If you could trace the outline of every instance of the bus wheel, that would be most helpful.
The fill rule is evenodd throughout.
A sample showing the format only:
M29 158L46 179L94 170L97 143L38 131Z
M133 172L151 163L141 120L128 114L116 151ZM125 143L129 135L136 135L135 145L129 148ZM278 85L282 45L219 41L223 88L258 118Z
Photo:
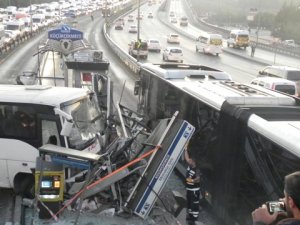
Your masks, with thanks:
M14 182L14 191L17 193L15 194L19 194L24 197L30 198L34 198L34 184L35 186L34 180L34 176L30 174L18 174Z
M216 56L219 56L219 53L216 53Z
M196 45L196 52L198 52L198 49Z
M34 177L32 176L28 176L24 179L23 180L21 184L21 195L28 198L33 199L35 196L35 188Z

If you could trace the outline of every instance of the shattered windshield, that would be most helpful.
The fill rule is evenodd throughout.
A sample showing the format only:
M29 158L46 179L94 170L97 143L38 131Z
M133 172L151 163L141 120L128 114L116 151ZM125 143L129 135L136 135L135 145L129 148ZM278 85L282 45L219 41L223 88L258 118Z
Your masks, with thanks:
M94 97L86 98L74 103L67 106L61 109L72 116L74 123L74 127L73 125L72 131L69 137L70 147L76 149L81 150L92 144L95 138L97 132L101 132L101 130L103 123L103 118L96 101Z

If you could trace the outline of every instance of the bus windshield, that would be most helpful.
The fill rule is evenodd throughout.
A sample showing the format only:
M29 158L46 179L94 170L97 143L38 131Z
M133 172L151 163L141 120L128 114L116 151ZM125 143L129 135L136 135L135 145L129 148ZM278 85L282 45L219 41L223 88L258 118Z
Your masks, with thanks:
M76 149L81 150L89 146L96 136L96 133L101 131L101 127L102 115L98 106L95 98L85 98L77 102L71 104L62 109L64 111L69 114L73 116L74 124L73 129L69 137L70 147Z

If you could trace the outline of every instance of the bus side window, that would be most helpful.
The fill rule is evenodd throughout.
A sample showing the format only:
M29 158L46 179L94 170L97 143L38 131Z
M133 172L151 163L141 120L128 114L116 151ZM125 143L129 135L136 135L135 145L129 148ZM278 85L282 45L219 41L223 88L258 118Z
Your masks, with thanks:
M57 144L59 146L61 146L58 129L55 121L46 120L42 120L41 122L42 126L42 144ZM55 142L55 137L56 139L56 143Z

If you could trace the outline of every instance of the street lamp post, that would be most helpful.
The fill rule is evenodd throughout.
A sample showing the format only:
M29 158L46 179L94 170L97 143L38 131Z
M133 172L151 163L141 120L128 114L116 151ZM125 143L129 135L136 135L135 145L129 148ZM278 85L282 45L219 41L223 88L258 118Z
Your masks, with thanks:
M139 45L137 51L137 61L139 61L139 57L140 45L140 0L138 0L138 8L137 23L137 42Z

